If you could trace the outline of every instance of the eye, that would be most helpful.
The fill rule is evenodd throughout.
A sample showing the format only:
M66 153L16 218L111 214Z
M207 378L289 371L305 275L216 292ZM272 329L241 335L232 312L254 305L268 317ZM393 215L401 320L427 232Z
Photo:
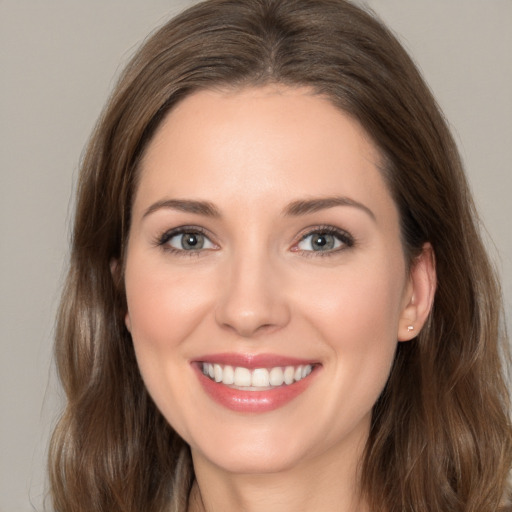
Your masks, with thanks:
M202 232L196 229L180 229L165 233L160 239L159 244L177 251L198 251L206 249L215 249L216 247L210 239Z
M301 251L316 252L331 252L339 250L345 247L349 247L353 246L354 242L352 237L343 231L333 228L321 229L310 232L302 237L300 241L297 245L297 249Z

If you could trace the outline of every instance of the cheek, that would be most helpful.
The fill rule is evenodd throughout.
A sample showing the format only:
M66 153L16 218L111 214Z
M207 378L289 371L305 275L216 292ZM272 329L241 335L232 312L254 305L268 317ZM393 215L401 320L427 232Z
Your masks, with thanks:
M404 282L403 275L398 268L396 273L385 269L367 267L356 271L342 271L332 273L325 279L318 278L309 280L306 292L297 297L302 303L301 308L312 323L316 323L326 339L331 339L333 344L338 340L352 341L354 345L361 347L361 342L366 340L363 345L379 340L393 339L396 343L397 338Z
M155 265L134 256L132 260L128 260L125 275L125 283L128 309L127 318L138 364L142 377L149 392L168 421L179 428L179 421L174 418L175 405L180 402L184 384L189 368L188 357L193 347L194 332L205 319L211 301L201 273L193 274L169 269L169 265Z
M403 279L400 268L397 273L372 270L368 268L357 272L344 274L343 272L320 285L318 281L309 288L309 292L304 298L302 306L307 322L315 327L320 336L326 343L331 355L328 359L334 378L332 383L333 389L349 390L353 398L332 395L332 400L342 400L347 407L353 408L353 417L357 417L372 408L383 388L389 375L397 345L398 326L402 296Z
M153 269L149 266L135 265L127 265L125 281L128 309L127 320L135 345L142 345L159 350L173 347L179 344L198 323L210 301L205 289L207 289L204 282L199 275L194 277L180 275L180 273Z
M149 262L132 257L127 263L125 275L125 284L128 310L126 321L130 331L140 372L149 393L168 422L183 435L187 435L186 425L183 421L183 412L190 406L182 399L188 394L186 377L189 371L187 356L191 344L183 341L191 339L191 334L203 320L211 299L205 291L204 281L200 275L191 278L190 273L170 272L164 265L157 268Z

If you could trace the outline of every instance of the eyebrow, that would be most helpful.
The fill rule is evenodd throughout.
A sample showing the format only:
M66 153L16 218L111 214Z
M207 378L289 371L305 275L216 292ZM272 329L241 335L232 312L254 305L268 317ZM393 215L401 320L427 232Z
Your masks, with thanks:
M155 203L145 210L143 217L144 218L158 210L163 209L171 209L187 213L192 213L212 217L221 217L219 210L212 203L205 201L178 199L165 199Z
M348 206L357 208L369 215L371 219L375 221L376 217L372 210L363 204L350 198L341 196L334 196L332 197L314 198L294 201L287 206L284 211L284 215L289 216L298 216L305 215L326 209L341 206Z
M305 215L326 209L341 206L348 206L357 208L369 215L371 219L376 220L375 214L367 207L363 204L359 202L349 198L341 196L316 198L292 201L283 211L285 216L300 216ZM212 203L205 201L181 199L167 199L158 201L147 208L143 215L144 218L161 209L171 209L187 213L192 213L209 217L219 218L221 215L217 207Z

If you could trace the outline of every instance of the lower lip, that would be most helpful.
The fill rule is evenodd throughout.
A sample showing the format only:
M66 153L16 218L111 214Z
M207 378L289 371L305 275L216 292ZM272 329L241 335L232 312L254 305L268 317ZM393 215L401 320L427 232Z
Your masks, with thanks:
M259 413L268 412L280 408L288 403L305 391L315 377L317 372L317 368L309 375L299 381L289 385L283 385L272 389L259 391L245 391L231 388L215 381L204 375L198 367L194 365L197 374L200 382L207 394L217 403L235 412L254 413Z

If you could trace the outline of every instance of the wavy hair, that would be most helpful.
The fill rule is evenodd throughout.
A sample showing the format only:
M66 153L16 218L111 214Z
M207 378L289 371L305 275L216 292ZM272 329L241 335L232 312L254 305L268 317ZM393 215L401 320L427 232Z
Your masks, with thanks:
M373 512L492 512L505 509L506 479L512 463L512 438L505 370L508 356L499 284L479 234L479 223L454 141L441 112L414 64L393 35L375 17L344 0L207 0L188 9L155 32L143 45L123 73L93 133L81 165L70 264L57 322L55 354L59 373L68 403L52 437L50 453L50 492L56 512L156 512L185 510L194 476L188 448L160 414L143 385L124 318L126 307L122 272L111 272L111 261L120 260L122 269L140 158L161 120L178 102L194 91L220 87L238 88L276 83L292 86L308 86L358 121L379 149L385 163L383 172L400 213L403 248L410 264L427 241L434 247L438 285L434 305L426 326L413 342L399 344L390 378L373 411L371 430L362 464L361 488Z

